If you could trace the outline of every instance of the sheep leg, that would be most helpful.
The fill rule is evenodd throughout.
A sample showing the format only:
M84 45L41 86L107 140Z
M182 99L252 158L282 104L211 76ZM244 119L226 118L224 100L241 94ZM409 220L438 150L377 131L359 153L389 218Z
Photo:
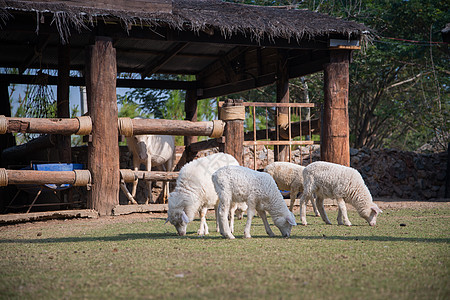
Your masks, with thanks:
M319 217L320 215L320 214L317 207L316 202L317 201L313 198L310 199L310 200L313 207L314 212L316 217Z
M219 221L218 206L218 204L215 205L215 210L216 226L216 232L220 233L218 232L220 232Z
M170 182L168 181L166 181L164 186L163 189L163 202L164 204L167 203L170 191ZM166 172L172 171L173 163L173 159L174 158L170 159L164 164L163 165L163 171L167 171Z
M290 196L290 204L289 209L292 213L294 206L297 194L296 192L291 191Z
M339 207L337 221L338 221L338 225L343 225L350 226L352 225L348 218L347 212L347 208L344 200L340 198L340 199L337 200L338 204L338 209Z
M152 203L152 181L148 180L147 179L148 194L145 204ZM151 157L150 156L147 158L147 162L146 167L148 172L151 172L152 165L151 161Z
M132 191L131 194L133 198L136 196L137 187L138 183L138 179L136 177L135 181L133 181ZM133 163L134 171L138 171L139 169L140 163L137 157L135 158L136 155L133 155Z
M237 208L237 203L234 203L231 205L229 218L230 226L231 233L234 233L234 220L235 212Z
M303 225L307 225L306 216L306 204L310 196L306 193L303 193L300 199L300 214L301 224Z
M271 237L275 236L275 235L271 229L268 222L266 214L267 213L263 210L257 210L258 214L261 218L265 227L266 233Z
M254 209L249 207L247 210L247 221L244 230L244 237L247 238L251 238L250 231L252 220L255 214L255 210Z
M230 239L234 239L235 238L231 232L229 225L228 219L228 215L230 210L230 200L223 200L221 199L219 203L218 211L219 217L219 223L220 233L226 238Z
M322 218L325 223L331 225L331 222L330 222L324 209L324 201L323 197L319 196L316 199L316 204L320 213L320 214Z
M206 220L207 207L205 207L200 210L200 228L197 233L202 236L205 235L209 234L208 228Z

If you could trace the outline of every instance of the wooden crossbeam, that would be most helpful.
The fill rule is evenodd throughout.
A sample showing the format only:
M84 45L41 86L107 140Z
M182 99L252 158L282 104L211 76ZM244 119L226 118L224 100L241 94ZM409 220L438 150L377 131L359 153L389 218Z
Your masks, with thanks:
M189 43L185 42L181 43L177 43L169 49L167 50L163 56L156 60L152 60L146 65L144 69L145 71L141 73L142 79L143 79L147 77L147 76L155 73L169 61L187 46L188 46Z

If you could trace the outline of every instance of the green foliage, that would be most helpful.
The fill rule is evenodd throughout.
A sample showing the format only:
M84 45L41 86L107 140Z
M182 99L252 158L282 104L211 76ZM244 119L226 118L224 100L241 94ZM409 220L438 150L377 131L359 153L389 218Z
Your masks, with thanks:
M304 8L364 23L375 31L378 35L365 52L361 51L354 52L353 62L350 66L350 80L349 107L350 129L352 146L356 148L364 147L377 148L391 147L406 150L415 150L425 143L434 140L438 150L445 150L450 139L450 106L449 91L450 87L448 46L441 43L441 30L450 19L450 5L449 1L425 0L393 1L389 0L353 1L309 1L299 3L280 1L232 1L240 3L264 5L280 5L295 4L298 9ZM322 73L304 77L307 89L300 79L290 80L290 94L291 102L304 101L302 94L308 94L311 101L318 107L323 100L323 84ZM247 101L262 101L275 102L275 88L271 86L235 95ZM252 128L252 124L247 124L247 128ZM319 117L317 112L312 117Z

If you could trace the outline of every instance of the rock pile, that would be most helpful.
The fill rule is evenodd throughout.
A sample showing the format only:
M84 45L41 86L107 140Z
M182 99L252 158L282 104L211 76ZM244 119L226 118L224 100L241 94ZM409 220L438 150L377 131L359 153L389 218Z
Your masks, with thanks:
M391 149L373 149L364 148L350 150L351 160L351 166L360 172L373 196L376 197L401 198L419 200L429 200L439 198L444 198L447 162L448 157L446 152L427 154L408 152ZM307 165L311 162L320 160L320 145L312 145L292 151L292 161L297 164ZM256 169L262 170L269 163L274 161L274 151L263 146L258 146L256 150ZM252 146L244 148L244 166L254 169L254 150ZM120 168L131 168L131 156L125 147L121 147ZM138 198L144 198L145 186L140 184L138 191ZM216 149L199 152L198 157L207 155L219 151ZM125 201L124 197L121 196L121 201Z
M351 149L350 153L351 157L351 166L360 172L373 196L375 197L404 198L418 200L428 200L438 198L444 198L445 192L446 169L448 156L446 152L428 154L424 154L413 152L408 152L391 149L372 149L364 148L362 149ZM305 166L311 162L320 160L320 146L315 145L308 147L303 147L292 152L292 159L294 163L301 164ZM257 150L257 169L262 169L269 163L273 162L273 151L260 146ZM246 148L244 152L245 156L244 161L244 165L253 169L254 160L253 148ZM267 155L269 159L267 162Z

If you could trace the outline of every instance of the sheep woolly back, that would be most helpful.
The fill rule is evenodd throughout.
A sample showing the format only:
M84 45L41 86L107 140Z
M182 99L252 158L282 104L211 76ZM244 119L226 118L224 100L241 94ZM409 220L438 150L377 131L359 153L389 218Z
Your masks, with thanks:
M287 162L275 162L266 166L264 172L268 173L273 177L277 184L279 189L286 190L290 190L294 187L299 189L300 193L303 189L303 171L305 167L295 164Z
M217 192L227 194L228 199L232 199L232 202L247 202L248 207L256 208L268 211L271 214L272 218L277 217L286 216L290 214L285 202L274 180L269 174L253 170L245 167L235 166L228 166L220 169L215 173L212 178Z
M218 153L197 159L187 164L181 168L176 184L176 188L171 194L168 201L169 210L179 209L184 210L191 220L200 207L205 205L214 206L218 200L211 178L212 174L218 169L227 165L239 165L236 159L231 155L223 153Z
M369 190L365 184L363 179L359 172L353 168L327 162L313 162L304 169L304 182L305 190L310 189L326 198L333 198L331 199L343 198L345 202L352 204L361 216L370 214L371 206L375 205Z

